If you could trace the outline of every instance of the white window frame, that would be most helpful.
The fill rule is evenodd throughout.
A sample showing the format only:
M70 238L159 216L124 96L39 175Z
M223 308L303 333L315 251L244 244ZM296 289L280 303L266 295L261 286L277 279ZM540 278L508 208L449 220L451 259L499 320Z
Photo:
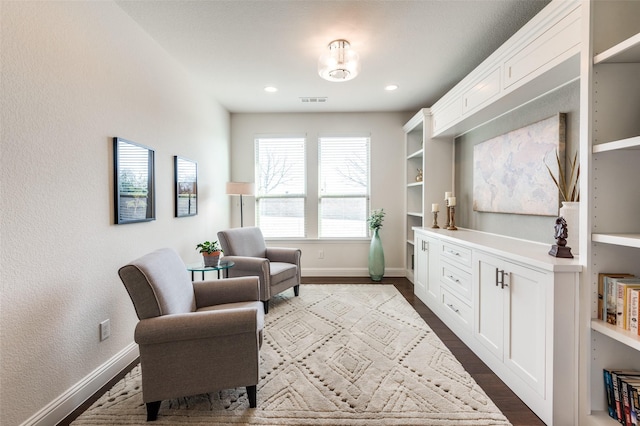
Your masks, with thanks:
M307 162L307 140L306 135L264 135L254 137L255 166L256 186L256 197L255 210L256 226L260 227L265 235L265 238L283 238L287 239L306 238L308 223L306 211L307 201L307 175L308 171ZM260 157L260 145L261 141L290 141L303 143L302 162L303 171L302 176L302 192L274 194L266 194L262 192L261 184ZM302 219L301 233L292 234L272 235L269 228L265 228L263 223L261 223L260 203L264 200L276 200L278 199L301 199L303 204L302 208L304 213ZM291 229L297 229L301 227L299 226L288 228Z
M370 208L371 186L371 139L370 135L323 135L318 138L318 186L317 215L317 227L318 237L322 239L352 239L369 238L369 232L366 220L369 214ZM346 142L352 140L364 141L366 144L366 170L365 172L366 180L365 194L341 193L324 194L324 189L322 171L322 147L323 141L330 142ZM355 235L338 236L334 235L323 235L322 210L322 203L323 199L364 199L364 203L365 207L361 234Z

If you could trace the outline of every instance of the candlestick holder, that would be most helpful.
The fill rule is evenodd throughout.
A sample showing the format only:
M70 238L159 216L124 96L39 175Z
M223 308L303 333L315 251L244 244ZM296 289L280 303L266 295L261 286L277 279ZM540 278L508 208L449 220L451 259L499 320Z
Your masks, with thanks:
M449 224L446 229L451 230L457 230L457 228L455 225L455 208L454 206L450 206L449 208L450 212L450 220Z
M439 228L437 221L438 211L433 211L433 222L431 228Z
M450 205L449 207L448 202L447 200L446 211L446 222L444 228L444 229L448 229L450 224Z

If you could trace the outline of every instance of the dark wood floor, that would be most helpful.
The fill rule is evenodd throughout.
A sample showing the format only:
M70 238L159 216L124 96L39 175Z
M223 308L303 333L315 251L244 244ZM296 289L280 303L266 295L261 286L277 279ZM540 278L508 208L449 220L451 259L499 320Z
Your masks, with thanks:
M455 356L463 366L514 426L535 426L544 424L471 350L420 300L413 293L413 285L405 278L385 278L379 283L386 284L393 284ZM105 393L139 362L135 361L108 383L104 387L61 422L58 426L67 426L88 408L101 396ZM366 277L302 277L302 284L366 284L375 282Z

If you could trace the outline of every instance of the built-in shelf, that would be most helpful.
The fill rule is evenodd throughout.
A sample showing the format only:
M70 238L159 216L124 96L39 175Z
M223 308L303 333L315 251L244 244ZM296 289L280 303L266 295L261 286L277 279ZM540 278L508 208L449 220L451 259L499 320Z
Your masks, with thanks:
M424 150L422 149L419 150L407 156L407 159L416 158L421 158L423 155Z
M422 186L423 184L423 182L411 182L413 183L408 183L407 186L410 187Z
M410 216L421 218L423 217L423 214L420 212L407 212L407 215Z
M594 64L609 63L636 63L640 62L640 33L637 34L599 54L594 57Z
M618 150L633 149L640 149L640 136L635 136L637 137L633 137L621 140L614 141L593 146L593 153L599 153Z
M592 241L597 242L611 244L628 247L640 248L640 234L597 234L593 233L592 236Z
M591 327L594 330L626 345L640 351L640 336L632 334L630 331L621 329L620 327L608 323L602 320L592 318Z
M414 241L412 240L407 240L407 244L408 244L413 246L414 245Z

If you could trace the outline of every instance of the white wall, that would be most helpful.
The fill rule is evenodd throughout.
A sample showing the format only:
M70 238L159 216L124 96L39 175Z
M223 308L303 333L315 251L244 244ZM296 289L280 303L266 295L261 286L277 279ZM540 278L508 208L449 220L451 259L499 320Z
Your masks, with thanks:
M317 113L231 114L232 147L231 152L232 179L238 181L254 181L254 140L257 135L307 135L307 193L309 198L317 197L317 140L320 135L348 134L371 135L371 209L383 208L387 214L381 232L385 255L386 276L404 276L402 252L404 242L403 225L404 194L399 188L404 188L404 135L402 127L413 113ZM316 229L309 229L308 239L300 241L268 241L269 246L293 246L302 248L302 276L367 276L369 239L346 241L318 240ZM244 219L245 226L255 224L255 198L245 198ZM232 225L239 226L240 215L236 201L232 207ZM319 259L319 250L324 250L324 259Z
M229 199L223 186L229 177L229 114L200 90L193 80L113 2L21 2L2 2L1 40L2 70L1 220L0 405L2 425L21 424L132 343L136 317L130 300L117 274L117 269L128 261L162 246L174 247L188 263L199 259L195 244L229 226ZM114 226L113 201L112 136L120 136L156 149L156 221ZM179 155L198 161L200 200L198 217L173 218L173 155ZM100 343L97 324L107 318L111 320L111 337Z

